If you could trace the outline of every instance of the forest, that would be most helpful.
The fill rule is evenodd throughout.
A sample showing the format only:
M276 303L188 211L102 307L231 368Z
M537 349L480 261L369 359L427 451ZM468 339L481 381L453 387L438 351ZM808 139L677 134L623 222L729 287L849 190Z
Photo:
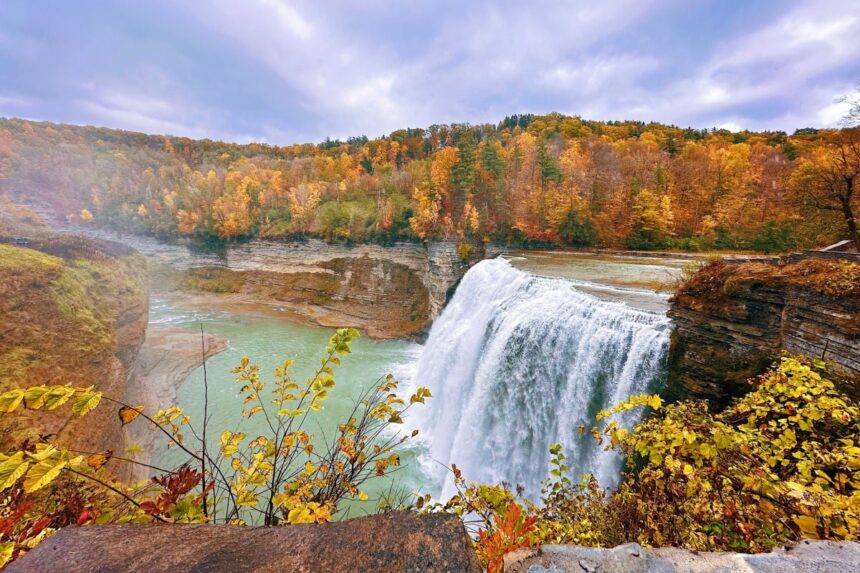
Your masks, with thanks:
M784 251L823 245L857 235L851 227L858 200L850 186L860 171L860 129L797 129L793 134L682 128L655 123L590 121L554 113L540 116L528 114L508 116L496 125L434 125L426 129L403 129L375 139L360 137L298 145L239 144L11 119L0 119L0 191L36 198L67 218L171 238L183 236L204 240L241 240L253 237L285 239L315 236L331 241L391 243L400 240L427 241L441 239L533 245L648 249Z

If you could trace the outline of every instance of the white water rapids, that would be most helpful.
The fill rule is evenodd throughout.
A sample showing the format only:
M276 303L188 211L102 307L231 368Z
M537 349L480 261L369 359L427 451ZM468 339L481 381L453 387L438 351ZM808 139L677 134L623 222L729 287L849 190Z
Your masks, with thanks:
M513 268L504 258L480 262L466 273L450 302L434 324L417 366L416 383L430 388L433 394L420 426L429 439L435 477L444 483L443 498L452 493L450 476L444 466L458 465L467 481L524 485L526 495L536 500L542 479L547 475L550 443L560 442L566 447L573 479L584 473L593 473L605 487L617 484L621 460L613 453L603 451L588 434L581 435L577 428L594 426L594 414L634 394L656 390L662 382L670 325L666 315L635 310L619 302L605 301L579 291L565 279L541 278ZM622 422L630 426L639 414L633 412Z

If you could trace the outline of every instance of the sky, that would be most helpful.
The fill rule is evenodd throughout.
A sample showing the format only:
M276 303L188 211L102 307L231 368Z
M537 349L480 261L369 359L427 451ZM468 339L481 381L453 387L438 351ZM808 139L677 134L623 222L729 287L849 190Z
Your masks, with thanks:
M682 126L761 130L836 126L846 108L836 100L860 83L860 0L436 0L0 0L0 116L111 127L154 133L241 142L298 143L360 135L375 137L403 128L455 122L496 123L509 114L559 112L589 119L658 121Z

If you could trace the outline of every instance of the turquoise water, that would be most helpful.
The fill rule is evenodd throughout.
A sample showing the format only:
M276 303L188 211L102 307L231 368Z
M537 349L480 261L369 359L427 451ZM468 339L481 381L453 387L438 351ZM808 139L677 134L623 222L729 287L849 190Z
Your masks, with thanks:
M574 442L565 432L586 423L581 405L594 393L616 402L626 398L634 385L659 378L665 346L662 331L668 294L654 292L654 286L676 279L683 261L514 252L510 263L528 274L511 271L524 283L524 292L494 299L494 292L513 281L506 274L474 284L472 291L462 293L466 278L431 332L426 347L409 341L374 341L366 337L359 338L336 372L337 387L306 431L318 437L334 436L337 425L346 420L360 394L390 372L401 382L400 394L407 398L417 385L429 386L435 397L396 429L405 434L419 428L419 439L400 450L402 466L388 476L376 479L362 487L370 499L341 505L351 517L373 511L382 496L395 491L439 495L444 491L445 466L455 463L469 470L466 479L499 480L536 483L546 474L546 440ZM199 329L227 340L229 348L207 360L210 410L210 451L215 452L222 430L242 431L252 438L269 433L264 416L248 419L241 416L243 401L231 370L246 356L259 366L264 381L272 382L274 368L287 359L295 359L292 375L299 383L311 374L334 330L296 322L288 317L256 314L243 310L194 310L155 297L151 303L150 328L169 327ZM199 428L203 407L203 369L198 367L178 390L177 400ZM488 387L492 396L517 394L526 401L520 410L506 410L469 389ZM539 371L534 361L551 369L559 388L538 388L530 373ZM185 461L180 451L163 448L154 457L157 466L174 467ZM591 458L582 461L582 471L598 471L601 465ZM550 281L526 279L533 276L556 277ZM557 341L564 339L569 349L562 351Z
M223 430L242 431L251 438L270 433L264 418L259 414L250 419L241 416L242 400L231 370L238 365L244 355L260 366L262 381L267 382L274 380L274 368L287 359L294 359L293 376L299 383L312 373L334 329L301 324L280 318L218 311L202 312L180 308L163 300L154 299L151 304L150 327L166 326L199 329L201 324L205 332L227 339L229 345L227 349L207 360L210 422L208 427L210 451L217 452L217 440ZM324 403L324 407L305 429L319 439L324 435L333 436L338 424L346 420L361 392L377 383L379 378L391 372L401 383L399 392L407 397L414 386L412 379L420 345L406 341L375 341L362 337L354 341L352 354L342 357L342 363L335 372L336 387ZM346 506L352 516L372 511L381 496L392 488L409 491L428 491L429 482L419 460L422 447L417 443L401 450L401 468L384 478L376 478L362 489L369 495L368 501L351 503ZM186 410L198 432L203 413L203 369L198 367L178 390L177 403ZM173 467L186 460L181 451L163 448L156 457L161 467ZM407 417L398 430L408 433L415 429L415 422Z

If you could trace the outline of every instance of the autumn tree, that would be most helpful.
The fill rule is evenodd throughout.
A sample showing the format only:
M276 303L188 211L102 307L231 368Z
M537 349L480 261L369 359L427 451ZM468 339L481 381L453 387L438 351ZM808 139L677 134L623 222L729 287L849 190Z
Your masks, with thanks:
M227 192L216 199L214 206L214 213L218 235L223 239L229 239L248 234L252 224L251 213L251 194L256 183L252 177L240 177L236 172L226 179Z
M8 164L11 160L13 145L14 147L14 140L11 134L7 130L0 128L0 186L7 175Z
M824 145L816 149L804 158L792 177L792 182L801 202L818 210L837 211L842 215L848 232L848 237L860 251L860 235L854 213L857 206L858 195L855 193L860 182L860 128L850 128L838 132Z
M674 217L670 198L667 194L661 197L650 191L642 190L635 198L633 207L634 213L634 229L628 241L629 247L643 249L656 249L668 247L672 232L672 226Z
M452 231L454 211L454 184L451 170L459 163L459 150L455 147L447 147L434 154L430 175L431 190L435 197L426 199L424 205L429 208L438 201L442 208L442 224L447 228L443 229L443 234L450 234ZM421 199L419 203L415 212L421 211Z
M414 214L409 220L410 228L415 235L422 240L428 240L433 238L441 219L442 197L435 189L427 188L422 189L416 188L413 193L413 198L417 203Z
M828 201L833 209L815 209L810 200L797 202L798 187L822 161L831 163L832 147L840 132L803 127L792 133L707 130L633 121L603 122L549 114L510 116L497 125L439 124L425 129L404 129L376 139L361 137L279 147L256 143L243 145L119 132L114 130L0 119L0 164L5 192L30 196L79 221L81 209L87 209L95 223L168 237L179 235L229 239L241 236L289 237L294 233L311 233L328 240L387 241L405 238L428 240L469 235L483 239L620 247L642 240L645 191L672 204L672 245L687 249L779 248L792 243L804 248L832 240L835 216L844 210L838 201ZM808 188L817 198L820 184Z
M320 201L321 195L321 185L314 183L304 183L295 187L291 188L288 195L289 199L290 211L292 218L292 227L295 232L304 233L308 231L310 223L312 222L315 210Z

